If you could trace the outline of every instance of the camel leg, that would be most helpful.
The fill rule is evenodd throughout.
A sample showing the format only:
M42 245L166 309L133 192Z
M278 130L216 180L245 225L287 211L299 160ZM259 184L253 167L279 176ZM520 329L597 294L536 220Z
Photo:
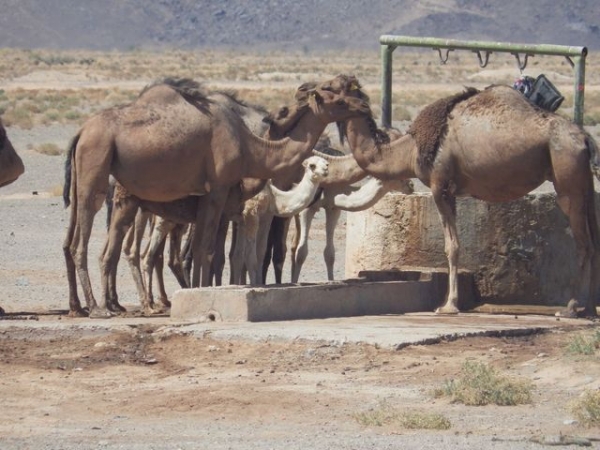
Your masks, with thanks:
M170 302L166 293L164 282L164 254L166 242L166 237L159 244L153 257L149 262L150 266L148 269L148 287L149 291L148 296L151 302L151 305L153 312L163 312L163 309L154 302L152 287L152 272L156 273L156 278L159 291L160 302L166 307L170 307Z
M232 221L232 230L230 248L229 255L230 273L230 277L229 284L231 285L238 284L238 280L235 279L234 274L234 267L241 259L241 253L237 254L236 250L238 243L238 229L239 225L238 221ZM236 260L236 256L239 258Z
M335 247L334 240L334 234L341 214L341 210L337 208L327 208L325 212L326 214L326 244L324 250L324 259L326 264L328 280L330 281L334 280Z
M274 217L273 221L269 230L265 255L262 266L262 280L263 284L266 284L268 275L268 270L272 260L274 249L274 243L276 232L276 223L280 218Z
M76 223L76 201L73 201L71 206L72 210L67 235L63 244L63 252L65 259L67 271L67 275L69 290L69 315L73 317L83 317L87 316L86 312L82 309L77 290L77 283L76 268L71 247L75 241Z
M309 207L300 212L297 216L298 223L296 232L298 236L298 245L294 253L292 252L293 261L292 274L292 283L298 283L302 267L308 255L308 237L313 218L318 210L318 208Z
M258 261L264 261L269 233L274 216L270 212L266 212L263 214L259 214L255 248L257 264L256 267L256 271L254 274L250 272L250 268L247 266L250 276L250 281L251 285L260 285L262 282L262 272L258 266Z
M78 208L77 213L77 223L74 235L74 241L70 248L76 270L80 280L90 317L111 317L103 298L99 304L94 297L89 275L88 262L88 247L92 229L94 216L99 210L105 198L105 194L101 193L94 198L78 198L79 205L86 205L86 208ZM106 178L108 181L108 173Z
M235 256L241 255L241 259L236 261L241 261L239 273L236 275L238 284L245 284L246 280L245 272L247 272L249 276L250 285L260 285L260 279L258 263L259 259L257 253L257 242L260 224L260 218L255 214L251 214L244 217L244 223L238 229L236 248L239 244L239 250Z
M134 224L127 237L124 254L129 264L130 270L136 286L140 303L143 311L148 308L149 300L147 297L147 288L142 273L141 266L141 244L146 228L150 221L151 214L144 211L140 208L137 212L134 220Z
M263 264L262 278L263 284L266 284L267 280L269 266L272 261L275 279L276 284L281 284L283 268L287 251L287 235L291 218L277 217L273 217L269 231Z
M185 286L181 286L184 288L191 288L191 274L193 258L192 251L192 245L193 237L195 234L195 225L191 224L188 228L187 232L184 237L180 257L182 264Z
M559 195L557 199L558 205L568 217L577 250L578 272L578 281L574 284L570 304L574 301L575 305L570 313L576 317L576 305L584 305L584 316L597 316L595 296L597 288L596 273L598 269L598 236L594 201L593 195L589 195Z
M175 228L175 223L155 216L154 223L149 243L144 256L144 271L146 275L146 293L145 298L148 300L142 305L144 314L150 315L157 311L154 304L152 279L154 271L156 270L162 304L168 303L167 296L164 290L164 281L162 276L163 264L163 257L166 240L166 236Z
M295 284L294 277L294 273L299 272L299 271L296 267L296 263L297 259L296 257L299 245L300 245L300 238L301 226L300 222L299 213L294 216L295 231L292 240L292 245L290 250L291 256L291 282Z
M215 248L215 255L211 269L211 285L218 286L222 286L222 279L225 263L225 243L229 225L229 219L224 215L220 219L219 227L217 232ZM213 282L213 277L214 279L214 285Z
M459 243L456 225L456 198L445 190L437 189L432 185L432 192L441 220L444 233L445 251L448 261L448 289L446 301L443 306L436 309L436 313L441 314L455 314L459 312L458 303L458 272L459 250Z
M193 274L192 287L205 286L209 286L211 265L214 257L215 239L220 221L229 192L229 188L218 188L199 198L196 222L196 229L192 248L194 265L193 270Z
M245 260L246 242L246 233L245 218L239 223L234 222L233 233L232 247L230 251L230 284L234 285L238 285L242 284L242 269Z
M137 201L132 197L126 197L119 200L113 207L108 235L104 251L100 260L102 284L103 288L105 303L109 311L118 312L125 310L118 302L116 287L116 275L118 263L125 235L134 222L139 205Z
M275 275L276 284L282 284L282 273L287 251L287 237L291 220L291 218L286 218L274 217L272 222L271 229L275 228L275 233L272 254L272 259ZM266 284L266 275L264 281Z
M168 265L171 271L177 280L181 288L186 288L190 286L187 283L181 254L182 250L182 243L187 226L179 224L169 234L170 249Z

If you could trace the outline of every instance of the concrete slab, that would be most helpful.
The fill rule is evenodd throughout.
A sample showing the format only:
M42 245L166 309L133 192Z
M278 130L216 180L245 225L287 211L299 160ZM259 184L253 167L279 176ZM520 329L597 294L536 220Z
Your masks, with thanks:
M289 321L257 322L197 322L174 320L166 316L146 318L115 318L107 320L89 319L66 319L58 320L57 316L42 316L37 320L0 320L0 335L28 339L51 339L59 335L77 337L83 334L97 336L100 341L103 335L112 332L134 332L141 327L153 327L155 336L181 334L230 341L267 342L273 341L313 343L317 345L338 345L363 343L391 349L400 349L409 345L425 345L472 336L508 336L525 335L560 329L584 328L595 325L590 320L537 315L523 315L464 313L453 316L439 316L432 313L411 313L402 315L388 315Z
M339 345L353 343L365 343L383 348L400 349L409 345L426 345L433 344L446 340L453 340L471 336L515 336L532 334L567 327L585 327L592 324L588 320L560 318L549 316L524 316L490 315L474 313L463 313L453 316L438 316L432 313L411 313L404 315L393 315L272 322L252 323L244 322L238 323L226 322L218 323L182 325L177 328L181 332L198 333L222 340L283 341L310 342L333 345Z

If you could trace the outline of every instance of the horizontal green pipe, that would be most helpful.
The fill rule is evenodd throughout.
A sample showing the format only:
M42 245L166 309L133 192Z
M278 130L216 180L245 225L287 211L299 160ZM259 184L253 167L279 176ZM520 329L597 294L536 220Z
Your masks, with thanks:
M435 48L456 49L477 51L508 52L532 53L546 55L571 56L586 56L588 51L586 47L569 46L545 44L521 44L500 42L472 41L464 41L451 39L412 37L408 36L382 35L380 38L380 44L392 47L402 46Z

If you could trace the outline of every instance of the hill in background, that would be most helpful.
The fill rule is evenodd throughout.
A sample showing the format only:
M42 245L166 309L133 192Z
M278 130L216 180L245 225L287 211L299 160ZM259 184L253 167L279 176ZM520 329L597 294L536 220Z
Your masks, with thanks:
M580 46L584 45L593 50L600 49L600 11L595 0L574 0L570 2L557 2L553 0L519 0L383 0L367 1L325 0L0 0L0 47L73 49L84 48L99 50L145 48L234 48L261 50L377 49L379 35L390 34L530 43L543 43Z

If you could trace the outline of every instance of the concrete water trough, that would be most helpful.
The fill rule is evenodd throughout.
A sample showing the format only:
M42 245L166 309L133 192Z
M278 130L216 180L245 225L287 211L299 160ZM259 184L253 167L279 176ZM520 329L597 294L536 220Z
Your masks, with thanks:
M443 300L447 286L447 273L442 270L413 269L404 271L376 272L365 271L360 273L358 278L332 282L276 285L261 287L228 286L177 290L172 297L171 317L180 320L244 321L260 322L265 321L310 319L392 314L401 314L411 312L433 311ZM469 273L462 273L460 277L460 292L465 301L474 302L473 280Z
M173 294L171 317L184 320L244 321L269 321L430 312L443 303L447 285L447 263L440 220L430 193L419 192L411 195L388 194L369 210L349 214L347 219L345 269L346 280L335 282L276 285L261 287L226 286L222 287L179 290ZM540 192L506 204L490 204L470 198L459 198L457 223L461 248L459 294L461 310L467 310L481 303L503 305L533 305L537 307L565 307L577 268L575 247L567 219L557 206L554 193Z

